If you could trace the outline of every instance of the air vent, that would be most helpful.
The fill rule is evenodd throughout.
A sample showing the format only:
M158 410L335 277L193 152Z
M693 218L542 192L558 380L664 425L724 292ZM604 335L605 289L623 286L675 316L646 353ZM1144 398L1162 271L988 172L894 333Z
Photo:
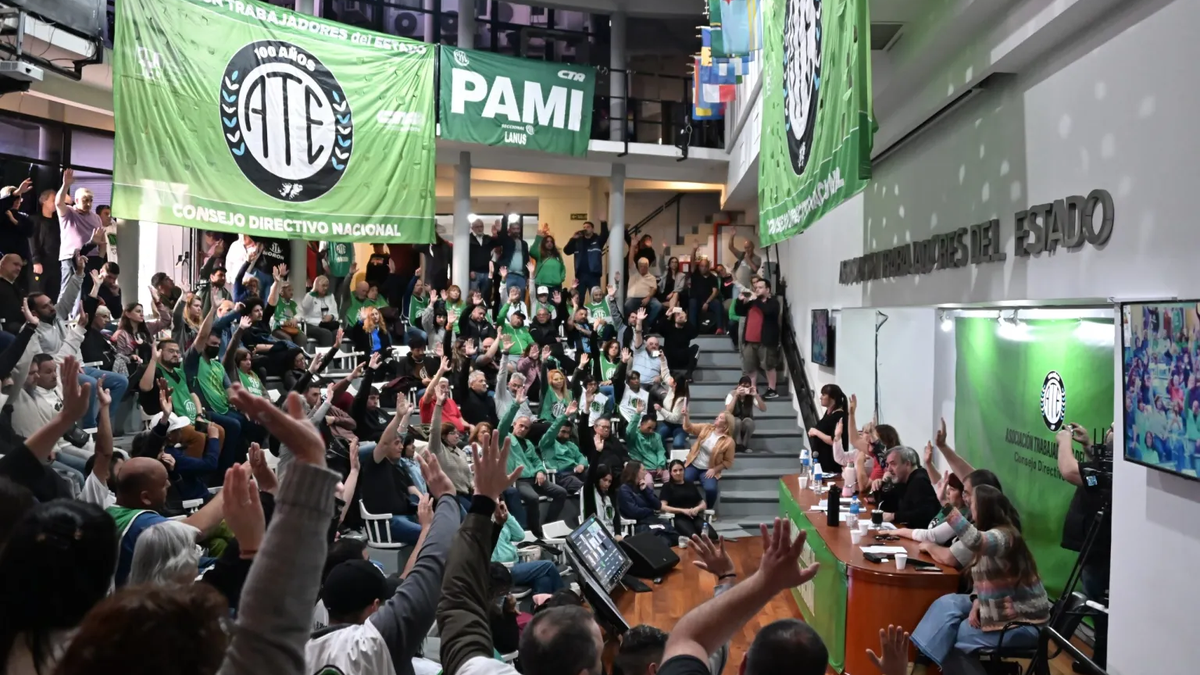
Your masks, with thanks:
M897 39L904 25L901 23L872 23L870 27L870 46L872 51L880 51L889 49Z

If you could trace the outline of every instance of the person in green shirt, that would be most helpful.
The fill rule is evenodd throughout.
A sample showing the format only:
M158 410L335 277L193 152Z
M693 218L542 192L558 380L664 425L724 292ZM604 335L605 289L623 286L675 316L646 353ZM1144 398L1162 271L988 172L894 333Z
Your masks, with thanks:
M559 571L553 562L546 560L519 562L516 544L524 540L525 532L515 517L510 517L506 504L501 500L497 504L492 520L502 527L493 550L491 561L511 566L510 571L514 585L531 588L534 594L551 594L562 588L563 584Z
M211 323L207 332L203 324L195 342L183 357L183 371L187 374L188 380L196 385L201 405L197 411L207 419L224 429L224 440L218 462L218 471L223 472L236 463L245 462L247 449L243 444L243 428L251 423L242 413L230 406L229 393L232 383L221 358L221 337L211 332ZM238 329L245 332L251 322L249 317L242 317ZM231 341L228 350L236 350L237 345ZM260 435L259 440L266 438Z
M630 459L640 462L647 472L656 473L658 478L663 481L667 480L666 472L667 454L662 442L662 438L656 431L657 424L654 416L644 416L644 403L639 399L634 399L634 405L636 411L628 425L626 435L628 442Z
M334 277L335 283L340 282L343 278L353 276L354 256L353 244L344 242L333 242L328 245L326 251L328 262L329 274Z
M544 285L553 290L562 288L566 277L566 272L561 253L557 248L554 238L549 232L549 225L543 222L530 250L531 257L537 262L534 277L534 285Z
M549 480L547 467L532 442L527 437L531 424L530 418L516 415L526 397L522 391L500 422L497 432L500 439L509 438L511 442L507 469L509 473L523 466L522 477L518 479L516 487L521 501L526 511L528 529L539 539L544 538L541 523L539 497L543 495L551 499L547 517L550 523L559 520L567 495L567 491Z
M615 339L616 335L616 326L613 318L612 305L615 301L616 287L611 288L606 296L600 286L594 286L590 291L590 300L583 304L588 313L588 320L592 323L595 330L599 332L602 339L606 340ZM579 293L576 299L583 300L583 293Z
M279 295L271 318L270 325L274 336L281 339L292 340L299 334L299 311L298 306L293 296L293 288L290 280L278 280L274 287L279 289Z
M556 483L574 496L583 486L582 477L588 466L588 462L575 443L571 441L572 425L570 421L578 411L578 403L572 400L563 414L557 417L543 436L539 443L539 450L548 468L556 473Z
M422 315L430 303L430 299L427 288L419 277L415 281L409 301L409 325L406 332L406 337L409 341L414 337L420 337L428 342L428 336L422 328Z
M528 347L534 343L533 337L525 326L525 315L519 312L511 315L507 324L501 326L501 338L505 353L514 355L523 354Z
M538 417L543 422L550 423L562 418L565 412L569 410L569 405L575 403L575 397L569 386L566 378L557 359L551 356L549 346L543 346L541 352L541 369L540 378L543 388L541 398L541 404ZM553 363L553 369L549 368Z
M344 325L353 325L359 321L361 309L365 307L385 308L389 305L386 300L379 295L378 288L371 286L365 281L361 281L354 285L354 290L350 293L350 285L352 281L352 276L347 276L341 287L341 292L338 300L339 306L345 308L343 319Z

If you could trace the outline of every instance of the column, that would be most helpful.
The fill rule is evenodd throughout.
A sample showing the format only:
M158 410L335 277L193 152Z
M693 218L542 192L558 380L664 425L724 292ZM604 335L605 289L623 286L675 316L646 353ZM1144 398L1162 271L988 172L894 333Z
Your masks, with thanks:
M150 279L155 272L156 263L154 259L149 260L145 275L141 271L140 241L141 235L140 220L115 220L117 231L117 260L120 270L118 277L118 283L121 288L122 302L127 304L135 301L142 304L147 313L151 312L149 303L152 301L147 288L150 284Z
M609 250L608 281L611 287L614 283L614 275L623 269L623 261L626 257L625 242L625 186L626 166L622 164L614 164L612 168L611 187L609 198L608 218L609 222ZM626 279L622 278L620 283L616 284L618 301L623 302Z
M310 15L319 16L320 3L319 0L296 0L295 5L295 11L298 13Z
M461 152L455 170L453 226L452 232L453 254L451 272L452 283L458 285L465 296L469 291L470 216L471 212L471 156L469 152Z
M423 7L425 12L422 16L422 21L424 42L432 44L436 44L440 42L439 36L435 34L435 20L434 13L435 5L434 0L423 0Z
M475 10L475 4L473 0L459 0L459 4L457 46L460 48L474 49L476 23Z
M289 239L290 251L289 279L292 285L294 298L299 304L299 299L303 297L308 282L307 275L307 241L300 239Z
M610 139L616 141L624 141L626 125L626 73L624 72L627 67L626 38L626 14L618 11L610 15L610 65L611 69L610 80L610 110Z
M600 229L600 222L607 219L607 211L605 207L605 179L598 177L591 177L589 183L589 211L588 218L593 222L598 233Z

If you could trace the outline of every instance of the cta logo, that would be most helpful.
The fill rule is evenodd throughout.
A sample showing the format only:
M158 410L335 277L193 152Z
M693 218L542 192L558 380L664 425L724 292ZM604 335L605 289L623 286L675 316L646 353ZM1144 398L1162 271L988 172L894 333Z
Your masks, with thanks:
M560 70L558 73L558 77L562 79L566 79L570 81L583 83L586 79L586 74L582 72L577 72L569 70Z
M1050 431L1057 432L1062 428L1065 417L1066 404L1065 387L1061 375L1056 371L1050 371L1045 377L1041 390L1040 405L1044 423Z
M423 128L425 119L424 113L418 112L414 112L382 110L376 116L377 124L394 127L401 131L411 131Z
M453 51L453 58L456 64L461 67L470 67L470 60L465 51Z
M247 44L230 59L220 84L220 119L224 136L232 156L245 177L262 192L282 201L303 202L318 198L333 188L344 174L353 150L353 119L349 101L333 74L312 53L287 42L268 40Z

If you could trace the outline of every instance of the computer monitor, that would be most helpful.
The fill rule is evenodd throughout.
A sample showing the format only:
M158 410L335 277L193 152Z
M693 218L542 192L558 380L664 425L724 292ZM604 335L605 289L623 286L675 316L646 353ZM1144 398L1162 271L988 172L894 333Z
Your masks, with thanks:
M612 591L631 567L631 561L609 532L595 517L591 516L565 538L568 546L606 594Z
M614 603L608 590L604 589L593 576L587 564L581 560L572 547L568 546L565 552L570 565L575 571L580 584L580 589L584 599L592 609L597 619L601 621L603 626L618 634L622 634L630 629L630 626Z

